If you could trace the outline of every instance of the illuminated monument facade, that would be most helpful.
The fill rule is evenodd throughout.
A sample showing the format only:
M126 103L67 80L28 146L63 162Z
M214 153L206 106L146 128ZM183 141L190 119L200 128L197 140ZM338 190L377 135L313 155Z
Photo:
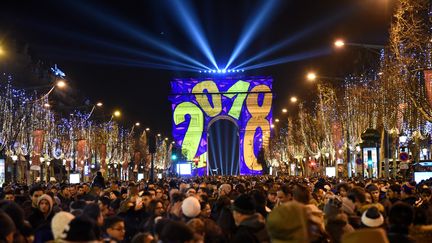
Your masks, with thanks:
M203 79L196 78L182 79L174 79L171 83L171 98L173 113L173 136L176 144L180 146L189 161L199 161L197 165L193 164L193 175L218 174L226 174L224 168L220 168L219 173L213 169L209 163L208 147L209 131L213 123L219 120L224 119L231 121L238 131L238 145L228 148L233 149L238 148L238 167L233 174L249 175L262 173L262 166L257 161L258 154L262 148L266 149L270 132L272 117L272 77L253 77L243 78L216 77ZM217 162L223 167L227 166L224 161Z

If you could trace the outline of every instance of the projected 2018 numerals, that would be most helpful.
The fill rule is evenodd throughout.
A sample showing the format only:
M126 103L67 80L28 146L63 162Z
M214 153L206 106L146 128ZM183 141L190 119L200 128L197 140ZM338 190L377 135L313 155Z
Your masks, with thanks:
M196 154L198 149L202 134L203 128L203 124L204 118L201 110L198 106L191 102L183 102L176 107L174 111L174 122L176 126L186 121L186 115L190 116L189 124L186 131L182 144L182 150L186 153L188 160L192 160Z
M271 109L272 95L268 86L264 85L258 85L253 88L248 96L246 100L247 108L252 117L248 121L245 131L243 146L243 154L245 162L248 168L255 171L258 170L262 170L262 166L257 163L257 159L254 152L254 138L258 128L261 128L263 134L270 130L270 124L266 117L269 113ZM264 95L263 101L260 106L258 103L259 92L265 92L261 95Z
M176 130L185 132L182 144L183 151L187 153L188 160L192 160L194 157L199 156L198 152L202 138L205 116L212 118L221 115L228 115L238 121L244 113L243 108L246 99L246 107L251 117L247 122L246 127L239 127L244 131L242 147L244 163L249 170L258 171L262 170L262 166L257 163L257 159L255 153L255 135L260 127L263 135L270 130L270 123L266 118L270 113L271 109L272 97L270 87L266 85L257 85L248 93L251 83L240 80L235 83L227 90L221 92L215 82L210 80L206 80L198 83L192 88L191 92L196 101L186 101L179 104L175 107L174 114L174 122L177 127L186 121L186 116L190 115L190 120L186 127L182 126L177 128ZM232 102L222 104L223 97L229 98ZM261 100L260 95L263 95Z

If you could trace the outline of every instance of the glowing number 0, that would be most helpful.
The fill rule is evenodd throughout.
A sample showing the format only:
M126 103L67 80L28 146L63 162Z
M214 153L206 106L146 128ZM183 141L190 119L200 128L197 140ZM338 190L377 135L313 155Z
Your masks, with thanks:
M234 118L239 120L240 113L243 106L243 103L245 99L247 94L244 92L247 92L249 88L250 84L250 83L243 81L240 80L237 82L232 86L230 88L224 96L225 96L229 98L233 98L236 94L237 96L233 102L232 106L228 114Z
M216 93L219 93L219 90L216 84L212 81L204 81L195 85L192 91L195 95L195 97L197 101L200 106L208 116L213 117L217 115L221 112L222 109L221 104L221 95ZM211 96L213 107L210 103L206 94L196 94L199 93L204 93L205 89L208 93L214 93Z
M182 149L187 151L187 159L192 160L195 156L198 150L203 130L203 123L204 119L203 114L200 108L191 102L184 102L177 105L174 111L174 121L175 125L179 124L186 121L185 117L188 113L190 115L190 119L188 127L184 138L182 144Z
M261 128L264 135L266 132L270 131L270 125L269 121L265 119L268 115L271 109L272 98L272 94L270 88L265 85L258 85L253 88L250 92L265 92L263 102L261 106L258 103L258 93L251 93L248 95L246 100L247 108L252 117L249 120L246 126L243 145L243 153L245 162L248 168L255 171L258 170L262 170L262 166L257 163L257 159L254 153L254 136L257 130L257 128Z

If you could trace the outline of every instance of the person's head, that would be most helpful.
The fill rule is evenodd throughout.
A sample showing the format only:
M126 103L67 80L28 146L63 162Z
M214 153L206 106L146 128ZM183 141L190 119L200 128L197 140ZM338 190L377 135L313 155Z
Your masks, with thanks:
M269 190L267 194L267 200L272 203L276 203L277 199L277 192L274 190Z
M348 198L355 204L358 209L366 203L366 193L364 189L360 187L357 186L348 191Z
M31 198L33 207L37 208L37 202L39 197L43 195L44 193L43 188L37 185L35 186L34 186L30 189L29 194Z
M66 238L66 234L64 233L65 229L69 227L69 223L76 217L69 212L65 212L61 211L61 212L56 213L51 222L51 228L53 235L54 239L57 240Z
M403 227L408 227L413 223L414 217L414 212L413 208L409 205L405 203L401 202L397 202L390 208L389 217L388 215L389 224L391 225L395 225Z
M400 185L394 184L392 184L387 190L387 197L390 199L400 199L401 188Z
M84 186L80 185L77 187L77 195L84 195L85 193Z
M120 192L118 191L114 191L116 190L110 192L110 199L112 200L116 200L114 199L120 198Z
M365 227L371 228L375 228L383 226L384 222L384 218L383 216L376 207L373 206L364 211L361 218L361 224Z
M139 233L135 235L132 239L131 243L152 243L154 242L154 238L152 234L147 232L148 233Z
M254 200L252 196L245 194L241 194L241 195L237 197L232 206L233 216L235 223L237 226L256 212L256 205Z
M186 197L193 196L197 195L196 194L196 192L195 188L191 187L187 189L186 190L186 194L185 192Z
M420 192L420 196L423 202L426 203L431 201L432 192L431 189L427 188L422 188Z
M373 203L375 203L379 202L379 198L380 192L378 187L374 184L371 184L366 187L366 191L370 193L372 198L371 198Z
M38 198L37 205L38 209L46 216L50 214L53 208L53 199L47 194L43 194Z
M0 240L3 242L12 243L14 240L14 234L16 229L13 221L7 214L2 211L0 211L0 226L1 224L0 231Z
M349 185L346 183L339 183L336 188L337 190L337 194L341 196L342 197L347 197L349 189Z
M266 225L272 242L309 242L308 233L308 215L307 211L306 206L296 201L291 201L276 207L268 216Z
M163 189L159 188L157 188L156 191L156 199L161 199L163 195Z
M89 193L91 191L90 186L86 183L83 184L84 193Z
M402 198L406 198L413 197L415 193L415 184L413 183L404 183L406 184L402 185L401 190L401 196Z
M207 202L201 202L200 205L201 211L200 216L203 218L209 218L211 214L211 207L209 203Z
M164 215L165 211L164 206L161 200L156 199L152 199L154 200L150 201L148 208L149 213L155 216L160 216Z
M307 186L305 186L301 184L298 184L294 186L293 193L293 199L298 202L305 204L308 204L310 200L310 192ZM321 190L320 188L319 190Z
M165 225L162 230L159 237L162 242L178 242L180 243L193 241L194 237L193 231L184 223L179 221L170 221L165 224Z
M98 170L96 174L98 177L102 177L102 173L99 171Z
M6 191L4 194L4 199L9 201L13 201L15 200L15 196L12 190L8 190L10 191Z
M284 184L285 185L281 185L277 192L277 202L280 203L284 203L292 200L293 196L293 193L290 187L289 186Z
M96 233L97 229L95 224L92 220L87 217L83 216L78 216L80 217L75 217L69 224L69 229L65 230L66 232L66 236L65 241L68 242L92 242L97 240L97 235Z
M186 197L188 198L184 199L181 205L182 214L188 218L195 218L195 217L199 216L200 212L201 212L201 208L199 200L195 197Z
M83 215L84 215L95 222L94 223L98 226L102 226L104 221L104 219L100 209L99 205L95 203L90 203L85 206L83 210Z
M229 184L222 184L219 188L219 196L222 196L229 195L232 189L231 185Z
M109 236L111 238L117 241L121 241L124 240L125 232L125 227L124 220L121 218L116 216L112 216L105 219L104 223L104 227L105 231Z
M60 192L62 195L63 196L66 198L69 198L71 196L70 193L69 186L65 185L61 186L61 192Z
M109 209L111 202L109 198L105 196L104 197L100 197L98 201L98 204L100 209L103 214L108 212L109 210Z

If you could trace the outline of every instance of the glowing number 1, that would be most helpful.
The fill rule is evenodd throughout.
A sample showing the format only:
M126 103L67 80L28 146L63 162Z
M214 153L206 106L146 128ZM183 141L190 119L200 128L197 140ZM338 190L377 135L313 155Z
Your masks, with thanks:
M243 81L240 80L237 82L232 86L230 88L224 96L228 97L229 98L233 98L236 94L237 96L233 102L232 106L228 114L234 118L239 119L240 113L243 106L243 103L247 95L246 91L247 92L249 88L250 84L250 83Z
M191 102L185 102L178 104L174 111L174 120L175 126L186 121L185 117L188 113L190 115L190 119L189 124L187 128L185 136L182 143L182 150L186 150L188 160L192 160L195 156L198 150L203 130L203 123L204 119L203 114L200 108L196 105Z

